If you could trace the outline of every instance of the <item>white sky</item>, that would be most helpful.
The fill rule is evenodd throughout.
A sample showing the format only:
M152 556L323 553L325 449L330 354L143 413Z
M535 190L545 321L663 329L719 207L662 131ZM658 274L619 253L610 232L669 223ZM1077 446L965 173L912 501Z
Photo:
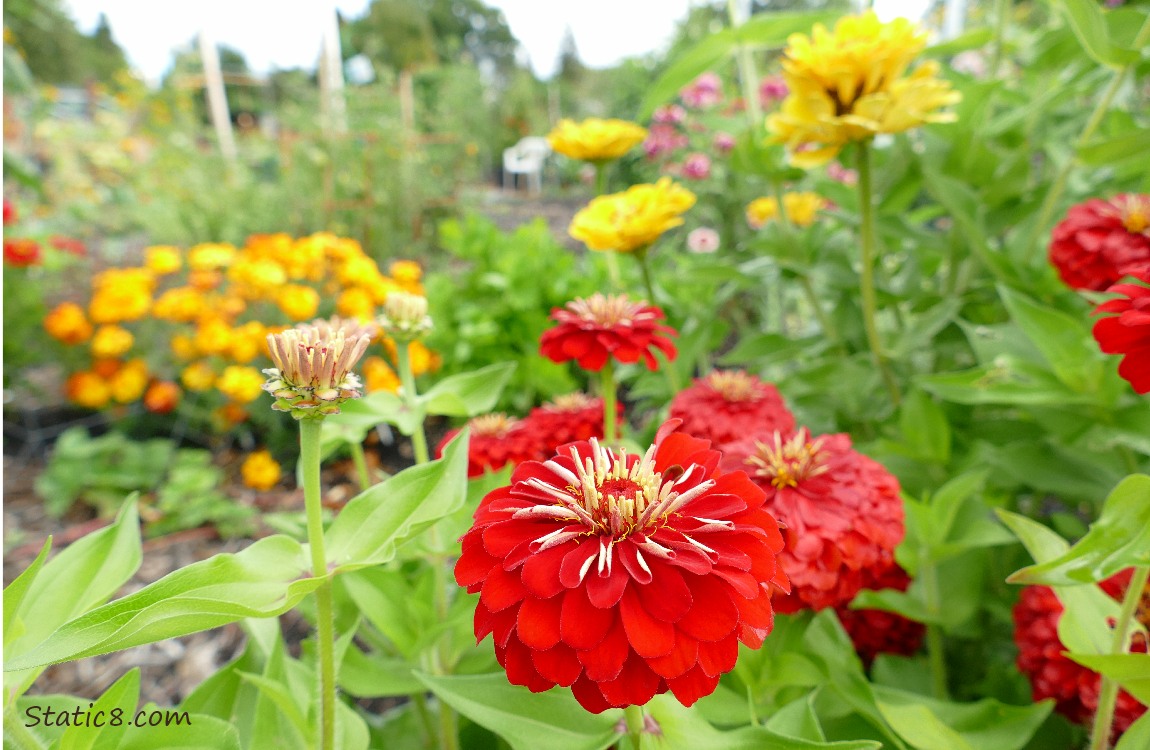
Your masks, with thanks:
M157 81L170 64L173 49L189 42L202 27L218 42L242 51L252 70L263 73L272 68L314 67L319 54L321 34L332 4L348 17L362 15L370 0L197 0L190 2L151 0L64 0L63 4L84 32L91 32L101 11L107 16L116 42L124 49L131 64L150 81ZM513 34L522 42L537 74L547 78L553 73L565 27L571 27L581 60L592 67L610 66L623 58L657 50L668 44L677 21L685 17L692 0L486 0L488 5L502 9Z

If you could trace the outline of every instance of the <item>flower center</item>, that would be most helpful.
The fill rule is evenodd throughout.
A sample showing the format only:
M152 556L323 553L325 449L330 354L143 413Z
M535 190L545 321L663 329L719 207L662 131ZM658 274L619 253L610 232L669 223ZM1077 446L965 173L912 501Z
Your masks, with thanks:
M473 418L469 423L475 436L493 437L502 438L518 426L519 420L512 419L503 413L494 413Z
M629 300L625 295L613 295L607 296L597 293L588 298L579 298L567 304L568 309L584 320L603 327L611 327L617 325L629 325L633 324L643 308L643 304Z
M568 394L556 397L551 401L550 410L572 412L581 410L589 407L594 403L595 399L587 394L579 392Z
M1146 233L1150 226L1150 196L1138 195L1128 195L1114 201L1123 224L1127 231L1135 234Z
M731 371L716 371L709 374L705 380L708 386L723 397L726 401L739 402L755 400L757 396L757 382L755 378L742 370L733 370Z
M822 438L811 441L807 428L801 428L790 440L784 441L777 430L771 442L755 441L755 453L746 459L746 463L753 467L752 475L768 479L775 488L796 487L802 481L826 472L828 468L826 464L826 456L822 449Z

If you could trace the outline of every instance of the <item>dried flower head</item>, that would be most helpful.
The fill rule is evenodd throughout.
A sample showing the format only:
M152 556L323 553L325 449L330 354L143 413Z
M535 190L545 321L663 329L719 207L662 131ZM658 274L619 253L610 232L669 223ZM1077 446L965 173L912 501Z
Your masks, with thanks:
M272 409L291 412L294 418L319 417L339 412L339 404L345 400L359 397L360 380L351 370L366 350L374 329L355 322L332 319L290 329L266 336L271 357L276 366L262 371L269 377L263 388L277 399Z

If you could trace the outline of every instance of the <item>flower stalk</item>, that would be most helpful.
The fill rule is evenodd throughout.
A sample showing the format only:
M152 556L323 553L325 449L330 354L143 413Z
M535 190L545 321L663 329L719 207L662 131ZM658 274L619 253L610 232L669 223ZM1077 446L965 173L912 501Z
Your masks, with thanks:
M870 159L869 141L862 141L857 144L858 193L860 205L861 263L860 286L864 327L872 354L895 408L901 403L901 396L896 380L884 355L876 323L877 301L874 279L874 270L876 250L876 239Z
M605 259L609 278L613 288L618 289L622 287L621 274L618 259L614 252L606 252ZM595 196L602 196L607 194L607 169L609 162L605 161L598 161L594 163L595 173Z
M624 708L624 714L628 736L630 740L631 750L641 750L644 725L643 710L642 706L638 705L631 705Z
M933 696L939 700L948 700L949 696L944 643L940 626L932 622L926 625L926 641ZM920 577L924 590L927 608L933 618L941 613L942 608L937 566L933 563L927 563L920 569ZM922 559L927 559L928 551L924 549L922 553Z
M613 362L609 359L600 371L602 396L604 411L604 440L607 445L616 445L618 438L616 420L617 413L616 400L616 388Z
M371 485L370 474L367 466L365 453L362 443L351 443L351 453L361 491L366 491Z
M302 470L308 534L313 576L326 578L328 574L324 547L320 471L320 450L322 419L306 418L300 420L300 458ZM334 656L334 613L331 582L328 578L316 591L317 641L320 669L321 737L320 747L324 750L335 750L335 679Z
M1150 576L1150 566L1137 566L1134 570L1123 600L1119 615L1114 627L1110 653L1116 655L1127 654L1130 628L1142 596ZM1091 734L1090 750L1106 750L1109 746L1109 741L1118 695L1119 687L1118 682L1106 675L1102 675L1099 691L1098 706Z

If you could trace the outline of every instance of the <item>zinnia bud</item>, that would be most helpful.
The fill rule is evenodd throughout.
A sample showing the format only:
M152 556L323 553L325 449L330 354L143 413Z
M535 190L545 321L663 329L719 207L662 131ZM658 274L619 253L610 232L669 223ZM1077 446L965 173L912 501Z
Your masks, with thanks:
M269 380L262 387L276 398L273 409L291 412L294 418L320 417L339 412L339 404L348 399L360 397L361 381L351 370L366 351L373 329L361 326L352 321L333 320L329 322L321 320L267 336L271 358L277 367L262 370Z
M428 312L428 303L425 297L400 291L392 291L384 302L384 310L378 320L379 326L389 335L397 341L406 342L421 338L432 328L433 324Z

